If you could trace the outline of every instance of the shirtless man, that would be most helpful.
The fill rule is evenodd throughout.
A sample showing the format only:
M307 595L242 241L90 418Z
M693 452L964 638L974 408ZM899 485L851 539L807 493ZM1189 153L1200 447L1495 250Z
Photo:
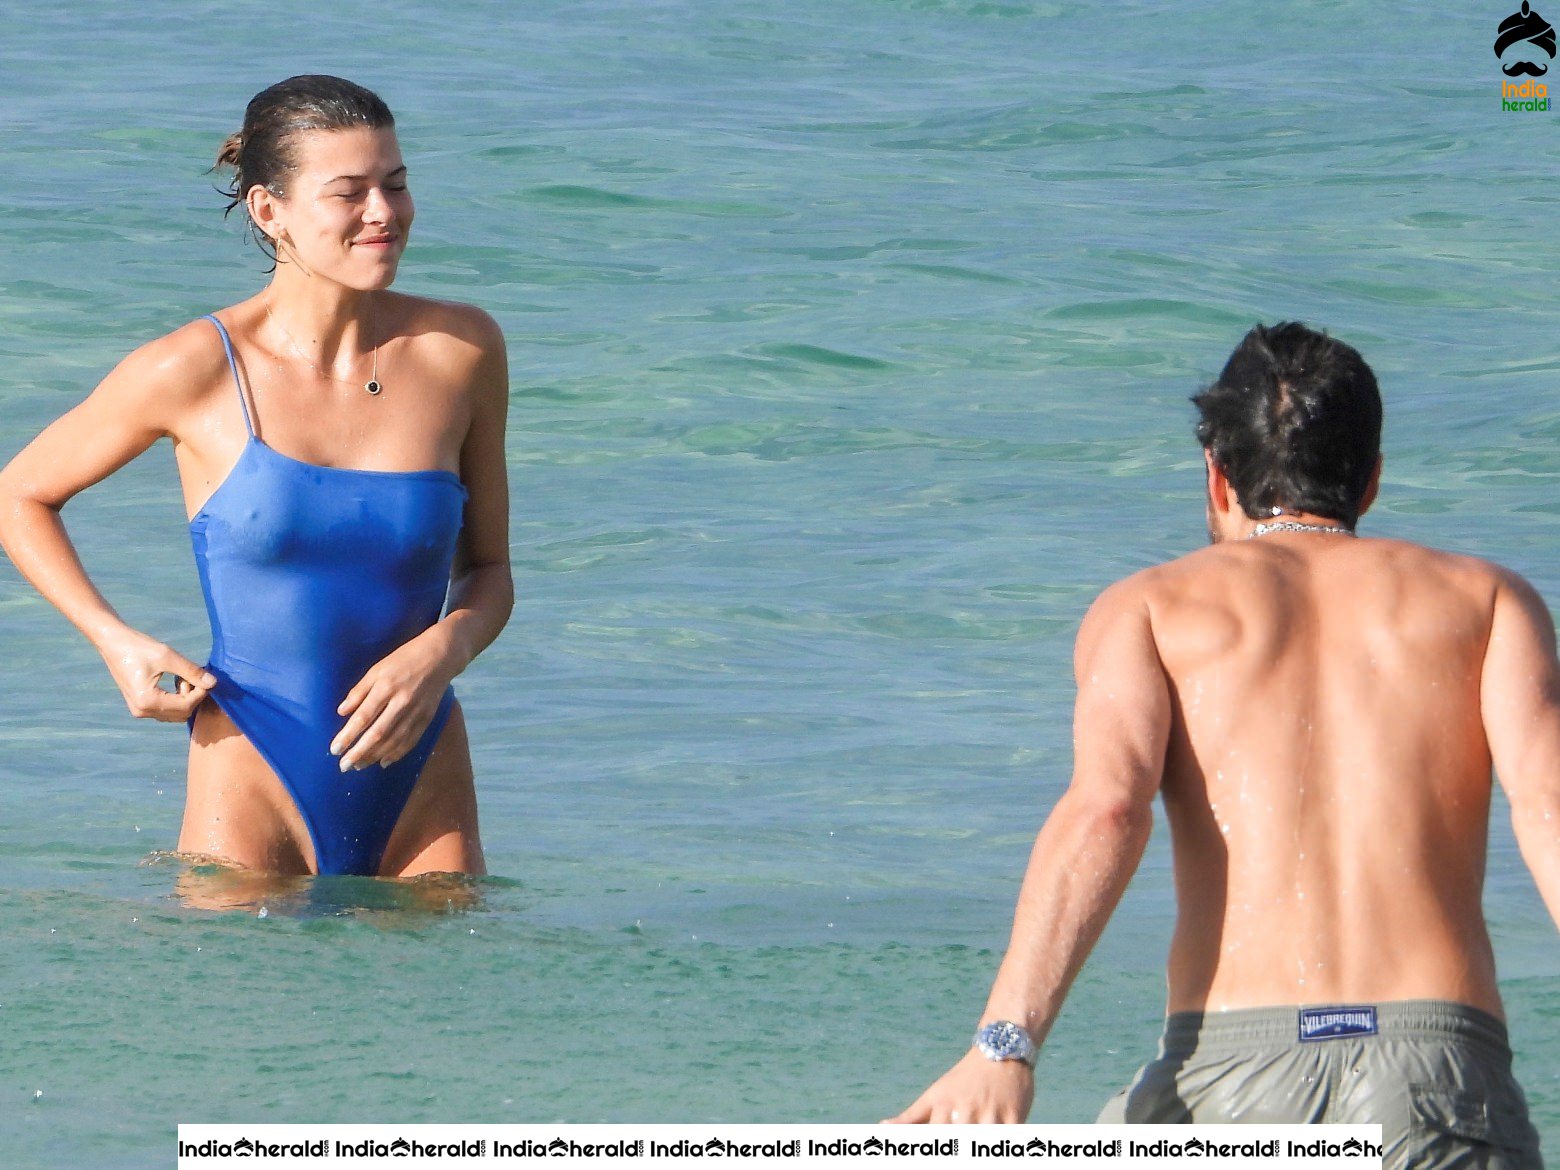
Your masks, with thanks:
M893 1121L1016 1122L1026 1118L1033 1094L1032 1057L1142 856L1159 794L1171 826L1178 915L1168 962L1168 1021L1160 1052L1099 1120L1141 1122L1382 1123L1387 1168L1478 1151L1487 1166L1539 1167L1538 1142L1511 1071L1493 958L1481 907L1493 765L1508 795L1518 844L1550 912L1560 924L1560 676L1552 618L1523 578L1482 561L1352 532L1378 491L1381 406L1375 378L1356 350L1295 323L1253 329L1197 404L1206 459L1210 547L1120 581L1098 597L1077 634L1074 779L1039 834L1020 893L1012 935L970 1052Z

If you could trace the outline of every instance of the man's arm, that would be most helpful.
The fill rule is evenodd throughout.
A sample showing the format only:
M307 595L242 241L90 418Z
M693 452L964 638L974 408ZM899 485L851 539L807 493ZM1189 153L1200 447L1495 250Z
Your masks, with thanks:
M1491 630L1481 678L1482 717L1495 769L1511 805L1513 827L1523 857L1556 924L1560 927L1560 673L1553 622L1541 598L1525 580L1514 574L1504 574L1497 587Z
M1129 580L1106 590L1089 611L1079 632L1074 659L1078 689L1074 721L1074 770L1072 782L1039 832L1020 892L1010 942L980 1021L1008 1020L1025 1027L1037 1046L1044 1041L1066 994L1138 866L1153 826L1152 802L1160 786L1171 719L1170 697L1141 586ZM893 1122L1018 1122L1027 1116L1034 1090L1030 1070L1017 1061L993 1062L974 1048Z

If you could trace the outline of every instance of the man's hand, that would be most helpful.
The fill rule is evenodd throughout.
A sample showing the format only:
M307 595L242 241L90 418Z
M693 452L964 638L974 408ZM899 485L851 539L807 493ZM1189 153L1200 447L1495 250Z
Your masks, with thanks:
M1141 859L1153 827L1153 802L1160 788L1172 720L1171 692L1161 663L1141 578L1130 578L1107 589L1093 604L1079 631L1074 663L1079 687L1074 724L1074 771L1071 785L1054 806L1036 840L1020 893L1009 944L981 1019L1020 1021L1036 1045L1043 1043L1072 982L1098 938ZM1019 1061L992 1061L975 1048L892 1122L1019 1123L1026 1118L1033 1098L1033 1071Z
M884 1120L888 1123L1020 1123L1027 1117L1033 1098L1034 1074L1026 1064L1017 1060L992 1061L973 1047L961 1060L902 1113Z

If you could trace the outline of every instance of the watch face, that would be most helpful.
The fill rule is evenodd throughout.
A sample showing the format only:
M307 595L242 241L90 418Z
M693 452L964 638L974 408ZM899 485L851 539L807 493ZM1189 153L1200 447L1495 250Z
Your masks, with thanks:
M976 1045L988 1058L997 1061L1010 1060L1027 1061L1033 1051L1033 1045L1025 1031L1010 1021L995 1021L980 1028L976 1035Z

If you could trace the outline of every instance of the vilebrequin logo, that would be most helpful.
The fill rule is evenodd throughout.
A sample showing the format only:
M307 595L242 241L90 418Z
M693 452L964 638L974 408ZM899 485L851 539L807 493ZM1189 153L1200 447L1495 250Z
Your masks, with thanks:
M1377 1011L1373 1005L1343 1005L1339 1006L1301 1009L1299 1013L1299 1040L1303 1042L1374 1035L1378 1032Z

